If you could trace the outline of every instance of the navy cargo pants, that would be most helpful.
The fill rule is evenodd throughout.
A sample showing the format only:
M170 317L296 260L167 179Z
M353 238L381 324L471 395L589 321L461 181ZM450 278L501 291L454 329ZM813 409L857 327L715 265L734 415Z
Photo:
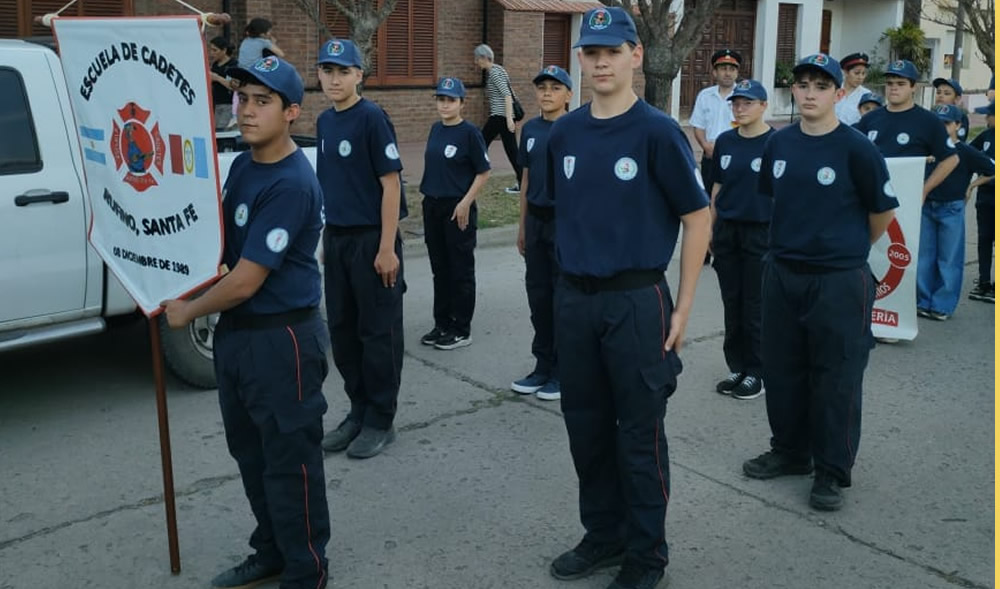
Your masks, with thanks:
M730 372L760 377L762 373L762 363L760 358L761 286L762 259L767 247L769 224L734 221L720 218L715 223L712 236L713 265L717 273L724 310L725 331L723 349L726 362Z
M345 391L351 403L349 420L384 431L392 426L397 408L403 358L403 294L406 288L404 280L401 237L397 234L394 250L400 262L395 285L387 288L373 266L378 251L381 233L379 228L337 228L327 226L324 236L324 272L327 313L334 361L344 381Z
M555 290L559 274L559 270L555 250L555 225L552 208L536 207L529 204L529 210L525 220L525 284L534 334L531 350L536 360L534 373L558 379L559 377L555 345L554 306Z
M327 577L326 545L330 535L330 529L321 443L323 435L322 418L327 406L321 387L328 371L326 356L327 334L318 310L311 310L283 322L281 316L234 317L223 314L217 327L214 343L220 405L229 451L238 464L244 488L257 524L249 542L261 561L283 566L281 589L315 589L325 586Z
M579 509L587 539L595 542L624 544L627 557L652 567L665 567L669 559L664 527L670 490L669 461L664 425L667 398L674 392L681 365L676 353L664 351L673 305L667 285L661 274L658 283L627 290L602 290L600 283L593 290L563 277L557 290L556 321L558 357L572 360L571 365L564 362L561 374L561 405L569 437L570 448L579 481Z
M765 262L762 284L762 320L761 343L767 411L772 433L772 448L800 459L812 458L816 468L835 476L843 486L850 486L852 469L860 440L863 376L874 341L870 328L875 282L868 266L847 270L822 271L797 264L769 260Z
M424 236L433 277L433 312L435 327L445 331L451 331L464 336L470 335L476 297L475 260L475 249L477 241L477 229L478 209L475 203L471 204L468 225L463 232L451 218L460 198L440 198L425 196L422 202L424 225Z

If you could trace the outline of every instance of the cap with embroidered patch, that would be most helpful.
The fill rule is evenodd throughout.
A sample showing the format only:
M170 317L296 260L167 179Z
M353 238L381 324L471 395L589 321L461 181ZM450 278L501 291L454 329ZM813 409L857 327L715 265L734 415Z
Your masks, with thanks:
M989 116L994 116L994 102L991 101L989 104L984 106L975 108L973 111L979 114L983 114Z
M919 80L919 74L916 67L911 61L905 60L897 60L890 63L887 67L885 73L886 76L896 76L915 81Z
M961 109L954 105L937 105L933 109L938 118L950 122L961 122L963 113L962 113Z
M858 65L863 65L867 67L869 64L869 56L862 52L857 52L848 55L841 59L839 63L842 70L847 71Z
M739 53L727 48L716 51L711 58L712 67L726 64L733 65L739 68L742 63L742 58Z
M839 64L827 55L823 53L817 53L807 56L799 61L793 69L793 74L797 76L799 72L806 70L817 70L826 74L833 79L838 88L843 85L843 74Z
M733 90L727 99L731 101L735 98L744 98L765 101L767 100L767 92L761 83L755 80L745 79L739 82L735 85Z
M275 56L267 56L258 60L248 67L232 67L227 70L227 76L245 83L260 84L283 96L291 104L301 104L304 96L304 85L302 79L292 64Z
M884 103L883 98L879 95L875 93L871 92L867 92L862 95L859 100L858 104L859 108L862 104L869 103L874 103L881 107Z
M340 39L331 39L325 43L320 49L318 53L317 65L331 64L349 67L363 68L363 58L360 50L353 41Z
M613 6L593 9L584 14L581 23L578 42L574 44L574 48L590 46L616 47L627 41L636 46L639 41L636 27L631 15L621 7Z
M447 96L460 99L464 99L466 95L466 91L463 83L460 79L451 77L444 77L439 80L435 92L435 96Z
M958 81L954 79L936 78L932 83L933 87L937 88L942 85L946 85L951 87L954 91L956 95L961 96L963 92L962 88Z
M561 67L554 65L548 65L541 70L533 79L533 84L537 84L546 79L550 79L558 82L563 85L568 89L572 90L572 82L568 73Z

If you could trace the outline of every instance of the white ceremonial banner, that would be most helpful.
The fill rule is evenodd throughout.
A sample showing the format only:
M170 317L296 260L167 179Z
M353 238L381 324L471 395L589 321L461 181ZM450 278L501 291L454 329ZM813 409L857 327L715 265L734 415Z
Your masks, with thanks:
M872 331L874 336L912 340L917 336L916 295L916 280L925 162L924 158L909 157L905 158L886 158L891 183L899 203L894 219L885 234L872 246L869 258L869 264L878 282L872 313Z
M53 24L80 141L92 213L89 237L92 245L148 317L158 314L162 300L177 298L198 289L217 276L222 250L221 206L205 44L200 32L199 16L162 18L54 19Z

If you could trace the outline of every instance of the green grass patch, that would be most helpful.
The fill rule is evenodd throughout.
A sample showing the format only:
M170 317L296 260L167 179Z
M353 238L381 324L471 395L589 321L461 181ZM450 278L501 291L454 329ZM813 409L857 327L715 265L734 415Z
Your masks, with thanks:
M514 177L510 174L501 174L497 176L491 176L477 197L478 215L478 229L484 229L515 224L519 223L520 211L519 196L515 194L508 194L503 190L514 182ZM407 184L407 202L409 214L407 218L401 221L400 228L405 238L423 235L422 207L423 195L419 192L417 184Z
M968 132L967 141L970 141L976 137L987 128L984 126L978 126L976 127L971 127Z

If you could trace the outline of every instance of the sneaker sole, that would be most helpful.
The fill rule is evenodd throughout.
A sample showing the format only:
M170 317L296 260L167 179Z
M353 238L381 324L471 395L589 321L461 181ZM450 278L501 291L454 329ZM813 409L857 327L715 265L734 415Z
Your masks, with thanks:
M744 464L743 471L746 476L758 480L767 480L777 478L783 476L790 476L807 475L812 474L814 469L812 465L804 466L799 466L792 468L787 468L777 473L766 473L754 472Z
M762 387L759 391L751 395L747 395L731 394L732 398L740 400L752 400L757 398L765 394L765 389Z
M840 510L843 506L843 499L840 498L834 502L832 502L825 500L819 500L810 495L809 506L819 511L831 512Z
M441 350L453 350L458 348L470 346L472 342L471 338L466 339L452 344L444 345L437 343L433 344L435 348Z
M347 456L356 459L365 459L373 457L383 452L385 448L396 440L396 432L393 430L382 443L366 453L352 452L348 449Z
M280 574L276 574L271 576L250 582L251 583L232 586L225 586L212 584L213 589L251 589L263 584L275 582L280 580Z
M550 565L550 575L559 580L568 581L581 579L589 576L602 569L620 565L624 559L624 552L598 562L584 571L577 573L567 575L563 575L557 572L553 565Z
M557 393L544 393L539 391L534 394L539 400L548 401L556 401L561 399L561 392Z
M349 439L339 444L333 445L327 445L321 442L321 447L325 452L334 453L338 453L343 451L347 449L350 444L360 433L360 428L357 433Z
M536 386L538 387L519 385L516 383L512 383L510 388L514 392L525 395L533 394L540 390L544 385Z

